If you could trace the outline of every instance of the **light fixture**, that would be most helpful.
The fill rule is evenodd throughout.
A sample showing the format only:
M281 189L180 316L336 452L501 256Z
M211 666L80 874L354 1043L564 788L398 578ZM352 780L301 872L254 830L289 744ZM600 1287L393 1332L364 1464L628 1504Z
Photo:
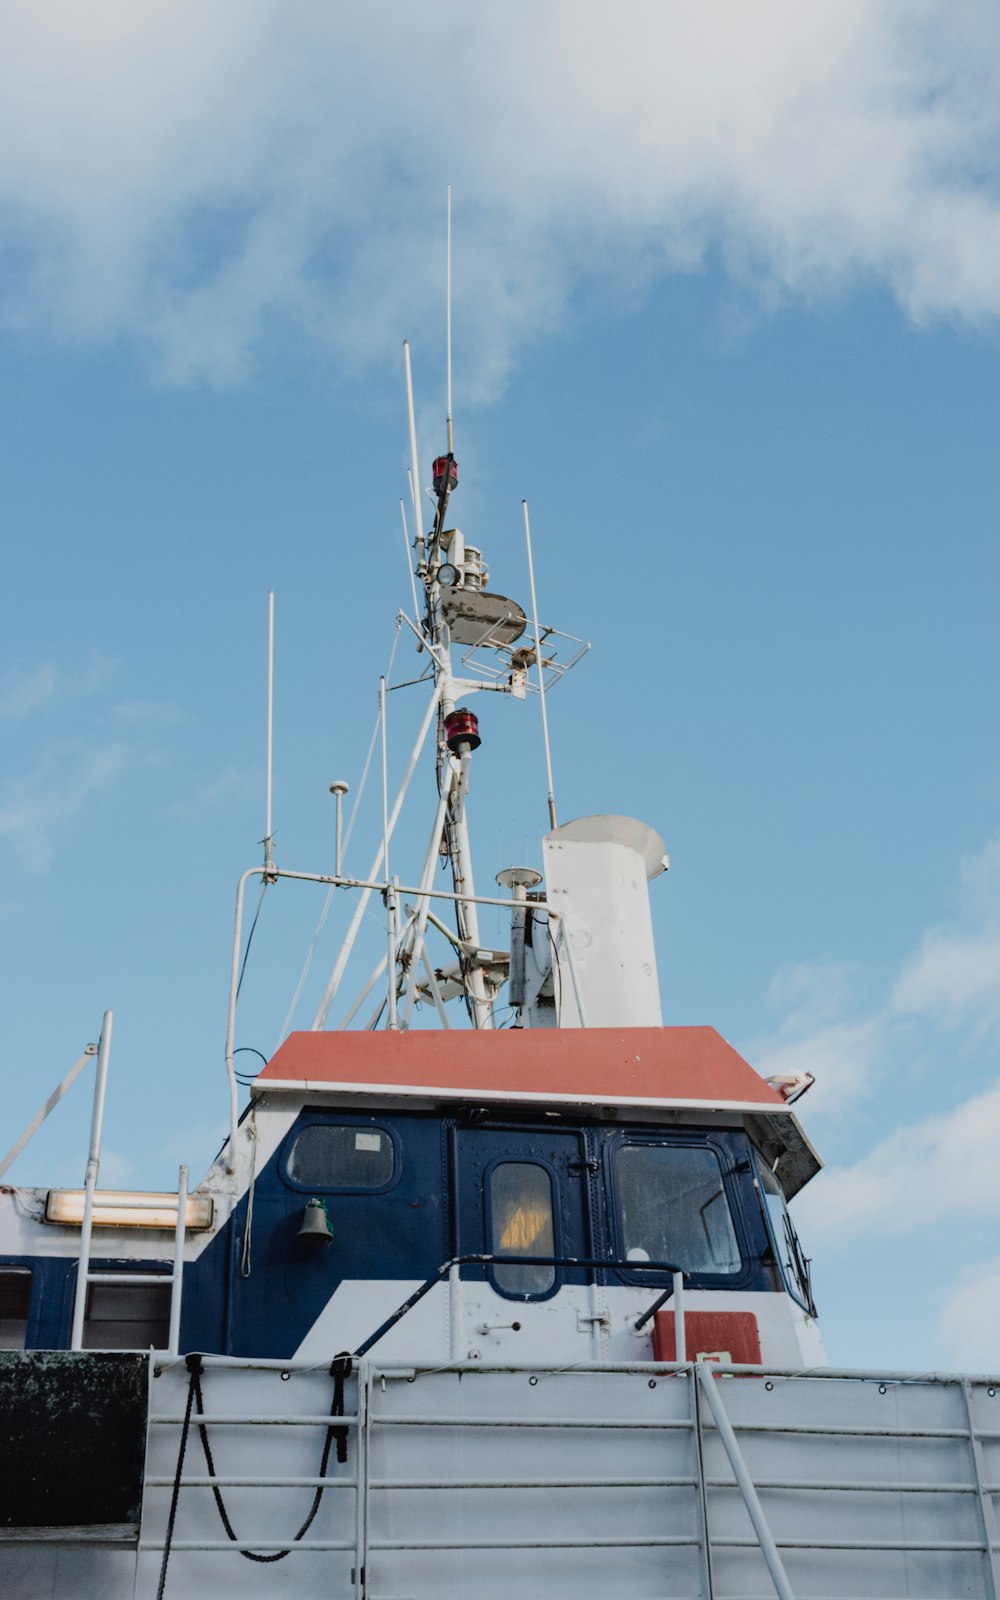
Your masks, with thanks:
M126 1227L167 1230L173 1231L177 1225L178 1197L176 1193L95 1190L92 1217L94 1227ZM82 1189L49 1190L46 1201L45 1218L47 1222L70 1226L82 1226L86 1191ZM214 1202L209 1196L189 1196L186 1201L185 1228L192 1233L211 1229L214 1217Z
M444 562L438 567L437 574L438 583L443 587L454 587L459 584L461 576L459 568L451 562Z

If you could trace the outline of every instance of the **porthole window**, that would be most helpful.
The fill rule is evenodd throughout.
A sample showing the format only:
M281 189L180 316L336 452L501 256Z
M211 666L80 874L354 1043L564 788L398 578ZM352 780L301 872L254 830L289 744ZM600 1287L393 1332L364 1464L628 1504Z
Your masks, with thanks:
M386 1187L394 1178L396 1161L393 1138L386 1129L366 1126L311 1123L302 1128L295 1137L287 1158L286 1170L289 1179L301 1188L320 1189L376 1190Z
M552 1182L549 1171L538 1163L502 1162L494 1166L489 1176L490 1252L495 1255L552 1257L555 1253ZM526 1265L508 1266L494 1264L493 1281L502 1293L516 1296L533 1297L549 1293L556 1283L556 1269L550 1265Z
M718 1160L713 1150L705 1147L635 1143L624 1144L618 1150L616 1175L620 1209L619 1216L625 1256L640 1269L643 1261L673 1263L686 1273L731 1274L741 1270L741 1257Z

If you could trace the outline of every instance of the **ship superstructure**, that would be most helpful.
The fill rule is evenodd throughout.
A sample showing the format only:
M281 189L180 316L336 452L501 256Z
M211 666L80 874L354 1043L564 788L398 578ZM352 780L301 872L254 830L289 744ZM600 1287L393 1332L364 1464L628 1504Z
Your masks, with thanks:
M417 645L426 705L397 795L388 793L386 681L381 682L382 840L367 877L346 874L338 841L334 873L293 872L274 863L269 809L262 862L239 882L226 1048L231 1133L205 1178L172 1194L102 1191L98 1179L112 1018L52 1099L93 1059L97 1081L84 1188L0 1190L0 1401L7 1431L0 1567L8 1600L341 1595L368 1600L598 1594L656 1600L764 1595L939 1600L996 1594L1000 1424L990 1380L831 1373L825 1368L807 1262L787 1206L820 1165L792 1107L809 1079L765 1080L710 1027L663 1026L649 895L668 863L657 832L624 814L557 820L544 697L587 647L538 621L527 507L523 511L531 594L527 607L492 590L483 553L448 517L457 482L449 402L447 451L432 463L430 527L425 530L407 348L413 500L413 611L399 621ZM258 1074L242 1107L235 1063L247 883L315 882L354 900L346 933L308 1031L291 1032ZM548 818L540 869L498 863L487 893L474 880L469 796L482 729L475 706L497 694L538 704L546 754ZM434 774L431 826L415 870L397 857L395 827L416 772ZM342 992L367 911L385 909L382 952L345 1011ZM510 931L503 949L484 944L479 912L501 906Z

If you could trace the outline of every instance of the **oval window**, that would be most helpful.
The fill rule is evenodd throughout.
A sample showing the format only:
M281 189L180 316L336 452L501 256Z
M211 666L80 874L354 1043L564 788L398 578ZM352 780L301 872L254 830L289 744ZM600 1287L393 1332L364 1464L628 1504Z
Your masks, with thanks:
M535 1163L501 1162L490 1173L490 1246L492 1255L552 1257L555 1252L551 1174L543 1167ZM492 1269L496 1289L505 1294L529 1297L549 1293L556 1282L556 1269L550 1265L533 1266L529 1264L506 1266L496 1263Z

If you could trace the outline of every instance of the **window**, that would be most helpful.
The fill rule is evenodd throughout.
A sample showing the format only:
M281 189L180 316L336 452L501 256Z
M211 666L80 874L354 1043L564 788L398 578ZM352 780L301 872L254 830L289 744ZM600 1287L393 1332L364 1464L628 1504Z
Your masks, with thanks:
M32 1280L31 1269L5 1266L0 1269L0 1350L19 1350L25 1347Z
M385 1129L313 1122L296 1135L287 1159L287 1174L290 1180L303 1188L373 1190L386 1187L394 1176L395 1154L392 1136Z
M757 1160L757 1170L775 1250L788 1291L811 1315L815 1315L810 1282L809 1265L803 1254L799 1240L789 1215L783 1191L773 1172L761 1158Z
M624 1253L629 1260L674 1263L686 1273L727 1274L740 1270L741 1258L717 1155L706 1147L628 1143L618 1148L616 1172Z
M82 1345L88 1349L164 1349L168 1345L171 1286L167 1276L163 1284L92 1283L89 1287Z
M493 1167L489 1177L490 1254L551 1257L555 1254L552 1183L548 1170L539 1164L523 1162L502 1162ZM556 1269L550 1265L495 1266L492 1279L500 1293L527 1298L548 1294L556 1283Z

